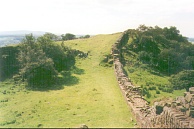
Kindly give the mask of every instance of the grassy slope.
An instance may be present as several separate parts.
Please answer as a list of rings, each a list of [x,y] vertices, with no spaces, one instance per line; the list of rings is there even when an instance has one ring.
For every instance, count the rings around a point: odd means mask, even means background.
[[[161,74],[155,73],[155,71],[148,67],[144,64],[141,64],[140,67],[136,67],[135,64],[136,63],[138,62],[136,58],[138,57],[134,57],[130,55],[132,54],[127,54],[126,51],[123,56],[124,56],[125,60],[127,60],[131,63],[130,64],[126,64],[124,68],[128,75],[131,79],[134,85],[143,86],[148,88],[151,87],[156,87],[157,91],[160,85],[164,86],[165,85],[169,85],[170,82],[168,81],[169,77],[160,73]],[[149,98],[146,97],[146,101],[147,99],[150,103],[152,105],[154,101],[159,101],[157,100],[165,99],[170,97],[171,98],[175,98],[178,96],[183,96],[183,94],[185,91],[185,89],[181,90],[174,90],[173,93],[162,92],[160,89],[160,94],[156,94],[156,90],[149,90],[150,94],[151,92],[151,97]],[[133,41],[131,40],[133,39],[129,38],[128,43],[129,44]],[[137,55],[137,54],[131,51],[129,52],[133,54],[133,55]],[[127,51],[129,51],[128,49]]]
[[[0,102],[0,127],[78,127],[79,125],[84,123],[90,127],[133,127],[134,123],[135,122],[131,122],[131,114],[117,84],[113,69],[112,67],[108,68],[103,67],[98,65],[103,58],[103,55],[110,53],[111,46],[117,39],[120,35],[120,33],[116,34],[110,35],[100,35],[92,37],[88,39],[74,40],[65,42],[66,45],[79,50],[86,52],[90,51],[88,58],[84,59],[77,59],[76,66],[79,70],[73,72],[71,77],[67,79],[68,83],[65,83],[60,90],[36,91],[31,91],[27,90],[21,86],[19,87],[14,87],[12,82],[6,81],[0,84],[0,100],[8,100],[8,102]],[[6,90],[7,94],[3,94],[4,90]],[[63,78],[63,75],[60,76]]]

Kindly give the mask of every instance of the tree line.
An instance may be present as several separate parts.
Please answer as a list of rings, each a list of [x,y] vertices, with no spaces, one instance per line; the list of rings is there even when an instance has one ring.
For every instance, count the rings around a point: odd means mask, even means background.
[[[168,28],[167,27],[161,28],[157,26],[153,27],[145,26],[146,25],[141,25],[136,29],[132,29],[128,30],[129,34],[129,35],[133,40],[131,44],[125,47],[130,50],[136,53],[137,53],[137,59],[144,64],[148,65],[152,68],[171,77],[170,81],[174,89],[180,89],[185,88],[188,90],[189,87],[194,86],[194,83],[190,80],[194,80],[194,45],[188,41],[188,38],[181,35],[179,30],[176,27],[172,26]]]
[[[47,35],[47,36],[51,37],[52,40],[57,41],[62,41],[60,40],[64,41],[76,39],[80,38],[81,39],[86,38],[90,38],[90,35],[87,35],[81,36],[77,38],[76,35],[69,33],[63,34],[59,36],[56,35],[51,33],[46,33],[45,36]]]

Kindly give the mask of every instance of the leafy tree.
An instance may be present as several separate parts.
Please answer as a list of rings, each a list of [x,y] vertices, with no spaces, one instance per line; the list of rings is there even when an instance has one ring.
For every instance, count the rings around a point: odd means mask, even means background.
[[[90,35],[86,35],[84,36],[80,36],[79,38],[81,39],[86,38],[90,38]]]
[[[138,59],[144,63],[146,63],[150,62],[150,61],[152,57],[153,56],[149,53],[145,51],[140,51],[138,54]]]
[[[142,36],[141,38],[138,46],[140,51],[145,51],[155,54],[153,55],[157,55],[160,51],[160,49],[159,49],[157,44],[154,40],[152,36]]]
[[[90,35],[85,35],[84,38],[90,38]]]
[[[71,54],[71,50],[66,48],[64,45],[64,44],[61,46],[58,45],[53,43],[53,41],[46,35],[44,35],[40,37],[37,40],[39,45],[48,58],[51,58],[53,60],[55,69],[59,72],[66,69],[66,70],[68,69],[75,64],[75,60],[74,55]]]
[[[131,44],[125,47],[129,48],[128,49],[137,53],[140,60],[143,63],[149,64],[152,68],[156,68],[162,72],[168,73],[168,75],[174,74],[179,72],[182,70],[190,70],[194,68],[193,66],[194,46],[190,43],[188,42],[187,38],[181,35],[179,30],[175,27],[166,28],[161,28],[157,26],[153,27],[146,26],[144,25],[140,25],[136,30],[132,29],[128,31],[130,36],[133,40]]]
[[[20,51],[18,55],[18,60],[20,64],[20,70],[19,74],[20,74],[22,78],[27,80],[28,85],[33,86],[37,86],[41,87],[44,86],[48,86],[52,84],[55,80],[57,73],[57,72],[54,67],[54,63],[52,59],[47,57],[45,53],[43,51],[38,45],[35,41],[35,39],[31,33],[30,35],[26,35],[20,47]]]
[[[162,72],[167,72],[168,74],[168,75],[179,72],[180,70],[181,72],[181,61],[183,60],[182,57],[181,53],[176,52],[174,49],[163,49],[159,55],[158,58],[159,67],[158,65],[159,70],[164,71]]]
[[[47,34],[46,32],[43,36],[47,37],[54,41],[59,41],[60,39],[60,37],[52,33],[47,32]]]
[[[64,39],[64,41],[67,40],[71,40],[76,38],[75,35],[74,35],[70,33],[66,33],[65,36],[63,33],[61,36],[63,41]]]
[[[163,30],[165,37],[170,40],[176,40],[180,42],[188,42],[186,37],[184,37],[178,33],[180,33],[180,32],[176,27],[172,26],[169,28],[165,27]]]
[[[39,46],[40,47],[45,50],[46,49],[51,46],[51,45],[53,42],[52,38],[48,35],[47,34],[42,36],[41,36],[37,38],[37,43]]]
[[[169,80],[174,88],[175,89],[186,89],[188,91],[190,87],[194,86],[194,80],[193,82],[194,78],[194,70],[186,70],[182,71],[175,75],[172,75],[170,79]]]

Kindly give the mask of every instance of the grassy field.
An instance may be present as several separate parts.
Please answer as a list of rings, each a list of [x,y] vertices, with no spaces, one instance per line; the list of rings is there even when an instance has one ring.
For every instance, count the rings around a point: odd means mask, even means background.
[[[114,72],[113,67],[103,67],[99,65],[100,61],[104,58],[102,55],[109,54],[112,44],[117,40],[121,33],[105,35],[99,35],[86,39],[79,39],[65,42],[65,45],[75,49],[90,53],[87,58],[76,58],[76,67],[72,69],[71,74],[67,76],[64,72],[59,76],[64,83],[55,86],[56,88],[44,90],[35,90],[26,89],[24,84],[19,86],[14,84],[12,80],[5,80],[4,82],[0,82],[0,127],[78,127],[83,123],[90,127],[134,127],[135,121],[126,103],[118,86]]]

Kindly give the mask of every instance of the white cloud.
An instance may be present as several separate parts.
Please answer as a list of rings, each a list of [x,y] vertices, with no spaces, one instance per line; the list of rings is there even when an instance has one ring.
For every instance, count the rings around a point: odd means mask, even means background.
[[[32,30],[50,31],[53,32],[64,33],[69,32],[77,34],[84,34],[113,33],[119,31],[123,31],[129,28],[136,28],[140,24],[150,25],[154,26],[157,25],[162,27],[167,26],[177,26],[178,30],[179,28],[184,35],[194,37],[194,29],[192,28],[194,21],[193,15],[194,13],[194,4],[193,0],[2,0],[0,3],[0,14],[1,18],[0,23],[0,31],[13,30],[25,30],[23,29]]]

